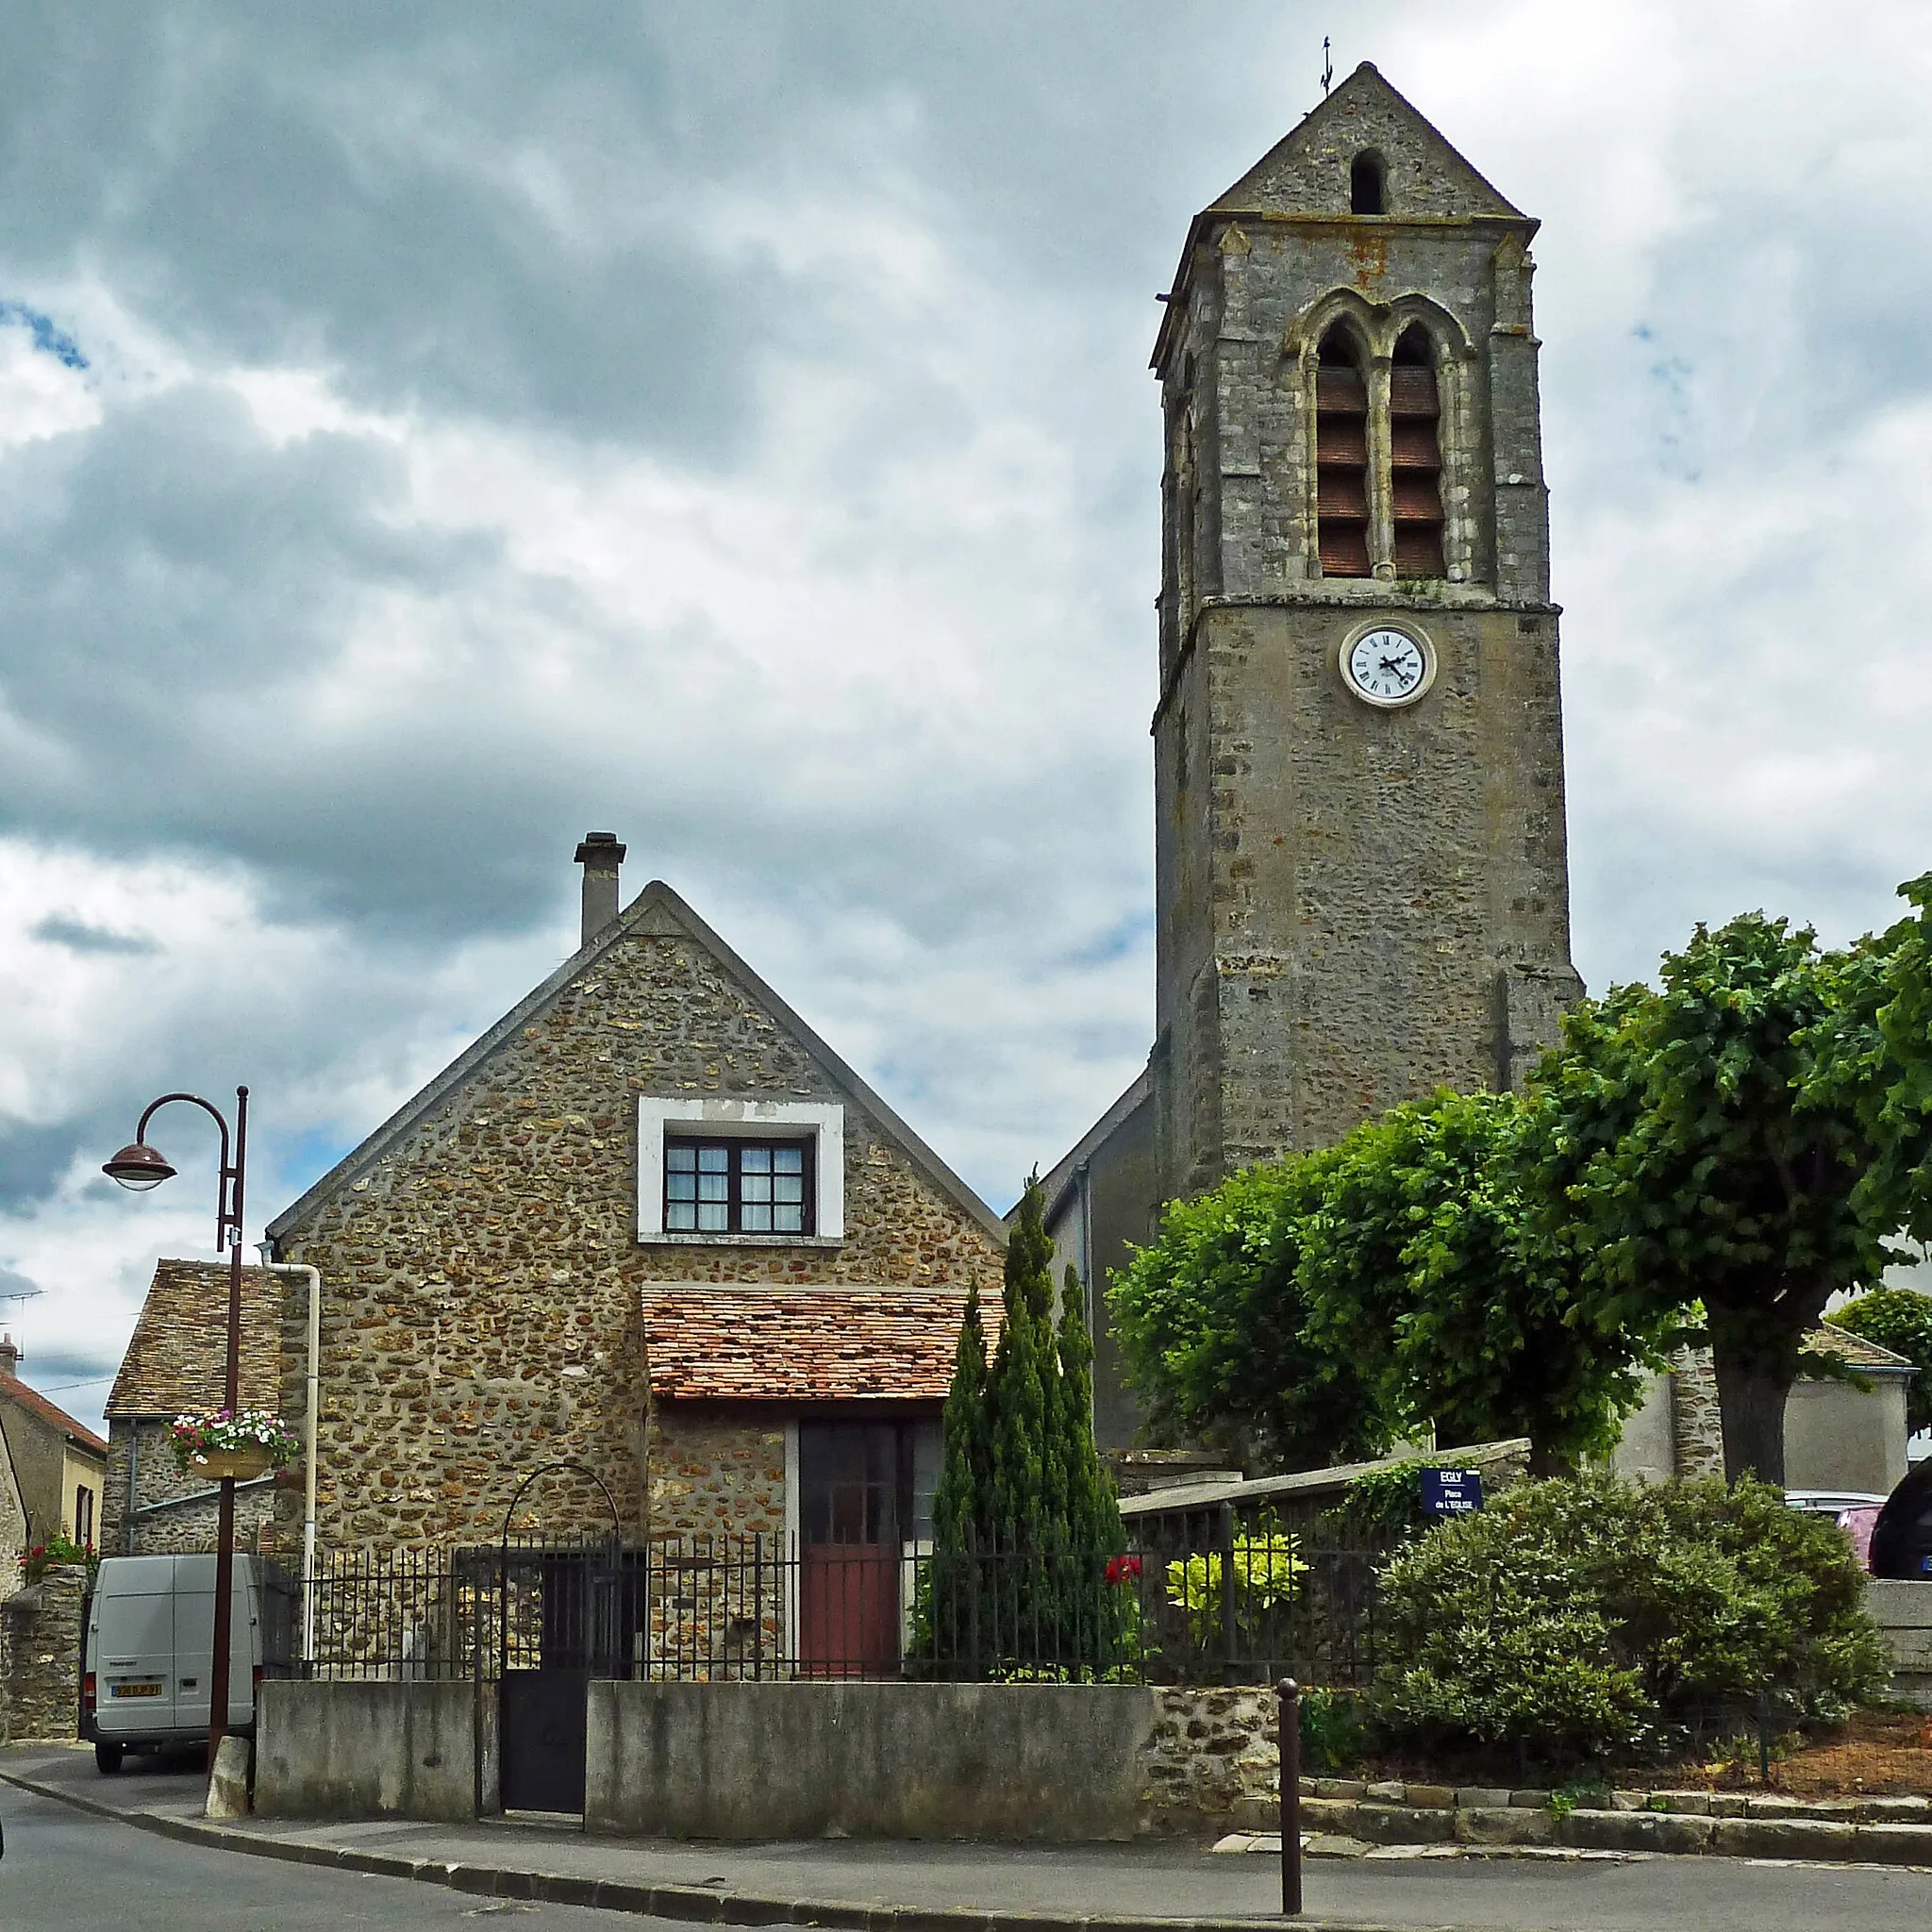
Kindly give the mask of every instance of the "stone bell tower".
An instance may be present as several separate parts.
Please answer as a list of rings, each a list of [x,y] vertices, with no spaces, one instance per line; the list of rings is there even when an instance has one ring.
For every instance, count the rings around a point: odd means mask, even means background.
[[[1156,346],[1166,432],[1157,762],[1158,1038],[1151,1068],[1164,1196],[1194,1193],[1253,1160],[1325,1143],[1385,1107],[1436,1089],[1514,1086],[1580,990],[1570,958],[1557,607],[1551,601],[1528,248],[1538,225],[1510,205],[1366,63],[1191,225]]]

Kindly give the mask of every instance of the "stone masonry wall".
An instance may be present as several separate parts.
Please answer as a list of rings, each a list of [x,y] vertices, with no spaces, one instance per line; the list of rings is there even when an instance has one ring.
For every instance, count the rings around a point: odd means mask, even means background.
[[[1277,1697],[1272,1688],[1189,1689],[1169,1687],[1157,1690],[1158,1716],[1140,1766],[1144,1782],[1141,1799],[1149,1830],[1158,1833],[1227,1829],[1241,1801],[1270,1801],[1277,1795],[1279,1769]]]
[[[639,1298],[645,1281],[717,1280],[999,1288],[1000,1249],[977,1219],[942,1192],[702,946],[668,920],[628,931],[375,1166],[283,1237],[283,1257],[318,1266],[323,1277],[319,1521],[323,1546],[493,1540],[517,1482],[545,1461],[586,1462],[613,1491],[626,1535],[642,1532],[645,1395]],[[636,1234],[636,1102],[641,1094],[843,1102],[845,1240],[750,1245],[641,1244]],[[593,1484],[560,1475],[536,1485],[517,1526],[560,1534],[601,1528],[608,1515]],[[710,1478],[665,1472],[650,1527],[657,1534],[715,1525],[721,1502]],[[302,1412],[300,1315],[291,1312],[285,1339],[283,1412]],[[745,1454],[769,1469],[769,1428],[751,1426]],[[667,1454],[694,1441],[665,1420]],[[283,1529],[299,1528],[299,1498],[282,1503]]]
[[[171,1443],[168,1419],[116,1417],[109,1422],[109,1454],[104,1483],[102,1533],[99,1547],[102,1555],[203,1554],[216,1548],[218,1489],[180,1472]],[[265,1554],[279,1546],[275,1478],[238,1486],[236,1493],[236,1547]],[[131,1520],[128,1495],[130,1469],[137,1492]],[[299,1502],[291,1546],[299,1547]],[[300,1485],[299,1463],[293,1479]]]
[[[1168,1193],[1193,1193],[1253,1160],[1332,1141],[1368,1115],[1444,1083],[1462,1089],[1507,1085],[1554,1034],[1577,984],[1570,960],[1557,610],[1551,606],[1528,228],[1375,78],[1358,75],[1198,231],[1163,329],[1160,353],[1169,454],[1157,766],[1158,999]],[[1316,362],[1324,331],[1340,319],[1360,347],[1372,397],[1385,397],[1396,339],[1417,322],[1430,337],[1440,398],[1446,575],[1426,581],[1322,576],[1314,507]],[[1354,626],[1382,618],[1421,627],[1438,652],[1436,684],[1410,708],[1374,711],[1343,691],[1336,654]],[[1350,158],[1366,143],[1387,163],[1390,218],[1370,225],[1346,216]]]
[[[653,1532],[659,1535],[782,1534],[786,1526],[786,1448],[783,1424],[742,1416],[683,1412],[659,1406],[654,1422],[650,1495]]]
[[[0,1745],[28,1739],[74,1739],[77,1734],[77,1705],[82,1602],[86,1587],[86,1570],[78,1565],[50,1568],[39,1582],[0,1601]]]
[[[1674,1357],[1672,1373],[1674,1381],[1673,1421],[1676,1474],[1684,1479],[1724,1474],[1722,1420],[1712,1354],[1708,1348],[1685,1348]]]

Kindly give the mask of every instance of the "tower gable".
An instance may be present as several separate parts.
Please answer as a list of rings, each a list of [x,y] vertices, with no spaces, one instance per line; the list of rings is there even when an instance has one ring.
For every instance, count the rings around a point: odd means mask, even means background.
[[[1268,154],[1210,205],[1209,213],[1350,215],[1352,165],[1359,156],[1373,156],[1381,163],[1385,192],[1384,214],[1399,219],[1524,219],[1370,62],[1363,62]]]

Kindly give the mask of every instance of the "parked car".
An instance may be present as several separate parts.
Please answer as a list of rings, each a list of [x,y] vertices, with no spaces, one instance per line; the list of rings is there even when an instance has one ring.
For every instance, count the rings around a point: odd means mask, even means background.
[[[1932,1580],[1932,1457],[1917,1463],[1897,1485],[1884,1504],[1872,1537],[1871,1570],[1875,1576],[1895,1579]]]
[[[97,1767],[105,1774],[120,1771],[126,1752],[175,1748],[206,1738],[210,1722],[216,1557],[207,1555],[108,1557],[99,1565],[86,1610],[80,1733],[94,1744]],[[253,1734],[256,1687],[265,1675],[288,1675],[292,1653],[295,1585],[284,1571],[259,1557],[238,1554],[234,1559],[228,1718],[231,1731]]]
[[[1830,1516],[1850,1541],[1860,1566],[1869,1570],[1872,1534],[1886,1499],[1875,1493],[1835,1491],[1788,1491],[1785,1495],[1788,1506],[1802,1512]]]

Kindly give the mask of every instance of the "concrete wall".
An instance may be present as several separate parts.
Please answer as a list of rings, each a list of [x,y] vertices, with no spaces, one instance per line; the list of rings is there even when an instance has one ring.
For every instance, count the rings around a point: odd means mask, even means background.
[[[1628,1481],[1663,1482],[1674,1476],[1676,1464],[1674,1379],[1668,1373],[1655,1373],[1646,1377],[1643,1395],[1639,1407],[1625,1418],[1620,1437],[1610,1456],[1610,1465],[1615,1474]]]
[[[586,1821],[589,1829],[726,1840],[814,1837],[832,1832],[878,1837],[1081,1841],[1174,1832],[1216,1836],[1276,1790],[1275,1704],[1272,1690],[857,1683],[669,1684],[599,1682],[589,1688]],[[257,1809],[267,1815],[466,1820],[498,1808],[497,1712],[488,1686],[480,1707],[483,1762],[475,1761],[476,1708],[469,1683],[276,1682],[263,1686],[257,1753]]]
[[[1154,1736],[1157,1696],[1145,1688],[811,1683],[685,1685],[609,1682],[591,1687],[586,1824],[591,1829],[738,1840],[818,1837],[831,1832],[891,1837],[1086,1840],[1132,1837],[1139,1818],[1141,1755]]]
[[[1784,1426],[1787,1487],[1791,1489],[1843,1490],[1888,1495],[1906,1473],[1906,1379],[1873,1375],[1871,1388],[1862,1390],[1848,1384],[1805,1380],[1794,1385],[1787,1400]]]
[[[281,1680],[263,1683],[258,1728],[255,1809],[265,1815],[351,1818],[387,1816],[454,1822],[475,1819],[480,1784],[484,1811],[496,1809],[496,1721],[493,1687],[484,1686],[480,1727],[477,1721],[476,1688],[468,1681],[411,1684]],[[484,1748],[480,1780],[476,1750],[479,1728]]]
[[[1866,1607],[1892,1652],[1894,1662],[1893,1695],[1932,1711],[1932,1582],[1872,1579],[1866,1584]]]

